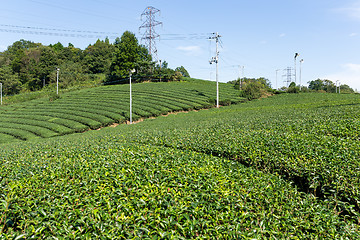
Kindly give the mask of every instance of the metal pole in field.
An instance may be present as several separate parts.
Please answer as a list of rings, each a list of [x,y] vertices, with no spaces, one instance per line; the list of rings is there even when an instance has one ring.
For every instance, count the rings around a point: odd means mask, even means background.
[[[159,73],[160,83],[161,81],[161,76],[162,64],[162,60],[158,60],[160,61],[160,75]]]
[[[0,96],[1,100],[1,106],[2,104],[2,83],[0,83],[0,92],[1,98]]]
[[[340,93],[340,82],[338,79],[336,82],[336,93]],[[339,89],[339,90],[338,91],[338,89]]]
[[[297,57],[301,54],[298,53],[295,53],[294,62],[294,73],[295,81],[295,85],[296,87],[297,78],[296,73],[297,75],[296,66],[296,61]]]
[[[275,70],[276,72],[276,89],[278,89],[277,81],[278,79],[278,71],[280,71],[280,69]]]
[[[59,77],[59,73],[60,69],[58,67],[57,69],[57,96],[58,94],[58,85]]]
[[[136,72],[135,71],[135,69],[131,70],[130,70],[129,76],[130,90],[130,124],[132,124],[132,83],[131,83],[132,81],[131,76],[132,78],[132,73]]]
[[[132,86],[131,81],[132,81],[131,79],[132,73],[130,72],[129,80],[130,84],[130,124],[132,124]]]
[[[242,83],[244,78],[244,66],[241,66],[242,71],[242,75],[240,81],[240,87],[242,87]]]
[[[300,81],[300,90],[301,92],[301,88],[302,76],[302,64],[304,61],[302,58],[300,61],[300,77],[299,75]]]

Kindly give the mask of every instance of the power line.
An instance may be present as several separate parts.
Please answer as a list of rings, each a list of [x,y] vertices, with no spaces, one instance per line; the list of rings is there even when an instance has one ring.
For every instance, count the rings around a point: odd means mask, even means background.
[[[102,38],[107,37],[110,39],[114,39],[118,37],[116,36],[109,36],[101,35],[87,34],[65,33],[53,32],[35,31],[20,30],[12,29],[0,29],[0,32],[14,33],[23,34],[39,35],[48,36],[53,36],[60,37],[58,36],[66,37],[85,38]]]
[[[65,29],[53,28],[36,27],[30,26],[10,25],[8,24],[0,24],[1,27],[6,27],[20,29],[40,30],[49,31],[69,32],[83,33],[100,34],[106,34],[117,35],[120,33],[114,32],[104,32],[94,31],[76,30]]]
[[[115,21],[121,22],[125,21],[130,23],[134,23],[126,19],[120,20],[117,18],[112,17],[108,15],[104,15],[96,14],[93,12],[81,10],[75,8],[71,8],[65,7],[63,5],[48,3],[50,2],[44,2],[36,0],[28,0],[28,1],[39,4],[54,8],[72,12],[78,13],[91,16],[100,18],[104,18]]]
[[[62,29],[64,28],[50,28],[30,26],[26,26],[5,24],[0,24],[0,32],[14,33],[21,34],[41,35],[46,36],[60,36],[64,37],[85,38],[103,38],[107,37],[110,39],[115,39],[123,34],[119,32],[90,31],[88,30]],[[192,33],[188,34],[163,34],[164,38],[160,40],[173,41],[171,40],[178,41],[202,40],[208,38],[209,34],[205,33]]]

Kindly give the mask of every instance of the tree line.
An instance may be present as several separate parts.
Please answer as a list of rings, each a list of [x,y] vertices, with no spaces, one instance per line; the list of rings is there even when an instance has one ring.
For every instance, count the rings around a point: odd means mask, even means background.
[[[5,95],[11,95],[26,91],[35,91],[50,87],[56,82],[56,69],[60,69],[61,82],[59,83],[61,87],[69,87],[91,82],[109,84],[115,84],[125,82],[129,74],[129,70],[135,69],[133,76],[134,81],[174,81],[179,80],[182,76],[189,77],[189,74],[183,66],[174,69],[168,68],[168,64],[165,60],[160,64],[154,61],[146,48],[140,44],[133,33],[126,31],[120,38],[116,38],[114,43],[110,43],[109,39],[101,40],[97,40],[94,44],[90,44],[84,51],[70,43],[67,47],[63,46],[60,42],[46,46],[40,43],[36,43],[29,41],[23,39],[15,42],[4,51],[0,53],[0,81],[3,85],[3,91]]]
[[[336,90],[337,87],[335,83],[330,80],[326,79],[318,79],[308,82],[309,86],[308,87],[309,90],[316,91],[333,93],[340,90]],[[339,87],[342,93],[354,93],[355,91],[349,86],[345,84],[341,84]]]

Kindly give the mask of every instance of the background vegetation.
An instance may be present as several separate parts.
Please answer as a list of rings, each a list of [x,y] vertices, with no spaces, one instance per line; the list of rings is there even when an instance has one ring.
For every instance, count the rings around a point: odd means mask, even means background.
[[[25,40],[21,40],[14,43],[5,51],[0,54],[0,80],[3,84],[3,89],[4,95],[12,95],[24,92],[42,90],[53,87],[56,80],[56,69],[60,67],[60,76],[61,80],[59,84],[61,88],[69,88],[74,86],[122,83],[128,77],[130,68],[137,70],[133,75],[133,79],[138,82],[147,81],[174,81],[179,80],[181,76],[190,77],[185,68],[181,66],[174,70],[169,68],[167,62],[163,61],[161,67],[153,61],[146,48],[138,43],[138,41],[133,33],[126,31],[121,38],[117,38],[114,43],[110,43],[108,39],[102,40],[98,40],[93,45],[89,45],[84,51],[70,44],[66,47],[59,43],[53,45],[45,46],[40,43],[35,43]]]

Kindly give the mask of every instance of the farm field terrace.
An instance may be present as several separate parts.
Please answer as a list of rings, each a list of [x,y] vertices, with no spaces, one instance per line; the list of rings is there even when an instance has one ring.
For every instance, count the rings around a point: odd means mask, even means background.
[[[276,96],[251,102],[214,109],[164,116],[132,125],[120,125],[116,127],[52,138],[2,144],[0,149],[0,215],[1,236],[6,239],[21,238],[65,238],[88,239],[96,238],[111,239],[206,239],[210,238],[229,239],[359,239],[359,160],[360,95],[312,94],[293,94]]]
[[[47,98],[42,98],[20,103],[4,106],[0,106],[0,143],[16,141],[24,141],[37,138],[47,138],[79,132],[83,132],[92,129],[96,129],[116,123],[123,123],[129,120],[130,115],[129,110],[129,85],[114,85],[86,89],[60,94],[61,98],[51,101]],[[133,121],[161,115],[176,111],[186,111],[213,107],[215,103],[212,97],[216,94],[216,87],[214,82],[199,80],[188,79],[187,81],[177,82],[147,83],[133,84]],[[244,101],[244,98],[239,97],[239,91],[235,89],[232,84],[220,84],[221,92],[220,104],[225,104],[238,103]]]

